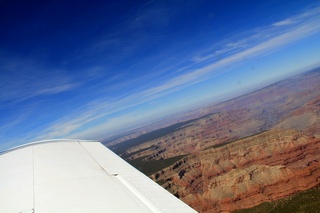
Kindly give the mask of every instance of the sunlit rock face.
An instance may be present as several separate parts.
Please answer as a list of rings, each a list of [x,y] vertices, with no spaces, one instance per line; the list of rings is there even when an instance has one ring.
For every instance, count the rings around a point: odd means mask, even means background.
[[[197,112],[202,116],[167,134],[136,146],[130,147],[124,154],[128,160],[140,158],[146,161],[166,159],[175,156],[188,155],[150,176],[165,188],[200,212],[229,212],[240,209],[252,207],[264,202],[274,201],[311,188],[320,184],[320,72],[316,71],[297,76],[245,95],[220,104],[201,109]],[[202,111],[208,113],[203,116]]]
[[[315,82],[319,80],[319,73],[312,73],[299,79],[292,79],[248,95],[233,102],[234,106],[245,106],[245,110],[239,108],[238,113],[240,117],[237,121],[231,122],[236,113],[231,110],[229,116],[221,114],[222,120],[219,120],[216,114],[212,115],[214,124],[208,130],[221,135],[216,140],[221,140],[204,150],[196,152],[182,159],[175,164],[154,175],[154,179],[159,182],[164,181],[163,187],[170,191],[200,212],[229,212],[240,209],[253,207],[261,203],[273,201],[311,188],[320,184],[320,85]],[[210,123],[210,118],[208,117],[197,122]],[[233,130],[228,135],[223,131],[229,127]],[[241,136],[252,135],[238,140],[239,132]],[[218,131],[215,124],[219,124],[222,131]],[[205,138],[207,134],[203,131],[201,137]]]
[[[129,160],[144,157],[148,160],[153,159],[164,159],[180,155],[184,155],[197,152],[213,146],[219,146],[226,143],[266,131],[272,129],[295,129],[301,131],[305,134],[311,136],[319,134],[320,130],[320,72],[311,72],[306,74],[294,77],[262,89],[228,101],[212,106],[204,108],[198,110],[198,114],[202,117],[191,122],[168,134],[131,148],[126,150],[124,155],[130,155]],[[203,116],[204,112],[208,114]]]
[[[320,183],[320,139],[304,135],[300,132],[296,130],[272,130],[258,135],[234,142],[222,147],[207,150],[184,158],[171,167],[167,168],[152,177],[158,181],[161,180],[167,181],[163,186],[184,201],[200,212],[228,212],[239,209],[252,207],[263,202],[276,200],[306,189],[312,188]]]

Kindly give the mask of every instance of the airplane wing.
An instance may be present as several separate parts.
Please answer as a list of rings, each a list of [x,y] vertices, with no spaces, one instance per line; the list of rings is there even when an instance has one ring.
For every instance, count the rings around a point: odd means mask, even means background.
[[[99,142],[93,141],[71,140],[50,140],[23,145],[4,152],[0,154],[0,212],[7,213],[70,213],[131,212],[197,212],[168,192],[139,171],[133,167]]]

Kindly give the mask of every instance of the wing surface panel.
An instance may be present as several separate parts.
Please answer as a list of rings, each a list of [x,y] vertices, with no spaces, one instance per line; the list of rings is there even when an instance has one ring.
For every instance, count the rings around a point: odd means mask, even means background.
[[[0,208],[1,212],[11,213],[23,212],[50,213],[63,212],[82,213],[93,212],[97,213],[101,212],[195,212],[194,210],[172,195],[100,143],[91,141],[89,142],[64,140],[41,143],[37,143],[9,151],[0,155]]]
[[[160,212],[172,212],[173,208],[175,212],[179,212],[183,213],[188,212],[195,212],[194,210],[181,201],[157,184],[154,183],[151,179],[144,175],[110,150],[108,149],[103,149],[102,144],[98,142],[88,143],[82,143],[80,142],[97,162],[108,174],[113,175],[117,175],[118,179],[125,185],[126,185],[142,200],[149,204],[149,208],[156,212],[156,210]]]
[[[13,213],[28,211],[32,210],[34,205],[33,194],[33,147],[26,147],[28,148],[16,150],[15,152],[10,152],[4,155],[0,155],[0,212],[15,212]]]

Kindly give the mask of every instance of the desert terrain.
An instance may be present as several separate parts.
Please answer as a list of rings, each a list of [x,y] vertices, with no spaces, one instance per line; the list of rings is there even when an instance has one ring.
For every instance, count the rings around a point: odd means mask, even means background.
[[[199,212],[231,212],[236,210],[250,208],[265,202],[271,202],[288,197],[320,185],[320,68],[292,77],[258,90],[233,99],[185,113],[159,124],[159,128],[155,130],[150,129],[138,130],[108,143],[110,148],[168,190]]]

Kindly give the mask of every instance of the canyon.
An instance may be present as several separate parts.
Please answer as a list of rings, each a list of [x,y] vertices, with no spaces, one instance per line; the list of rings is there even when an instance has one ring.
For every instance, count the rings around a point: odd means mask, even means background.
[[[195,209],[201,212],[230,212],[239,209],[252,207],[263,202],[270,202],[313,187],[319,185],[320,177],[320,138],[316,138],[304,135],[300,132],[295,130],[272,130],[248,138],[236,141],[221,147],[208,149],[196,154],[193,154],[183,158],[173,165],[158,172],[151,177],[156,181],[164,181],[163,187],[170,191]]]
[[[176,124],[171,120],[162,123],[158,130],[140,130],[113,141],[109,147],[130,163],[152,178],[156,182],[199,212],[231,212],[236,210],[250,208],[265,202],[271,202],[315,187],[320,186],[320,68],[284,80],[266,87],[226,101],[201,108],[175,116]],[[171,124],[163,127],[164,123]]]
[[[319,132],[319,120],[320,86],[319,82],[320,78],[319,72],[312,72],[307,74],[288,79],[262,89],[228,101],[206,108],[199,109],[198,115],[203,117],[182,123],[163,135],[134,146],[129,147],[119,154],[128,160],[132,160],[143,157],[147,160],[156,159],[165,159],[180,155],[190,154],[208,148],[253,135],[274,128],[290,129],[291,128],[303,131],[307,134],[311,134]],[[203,112],[209,113],[203,116]]]

